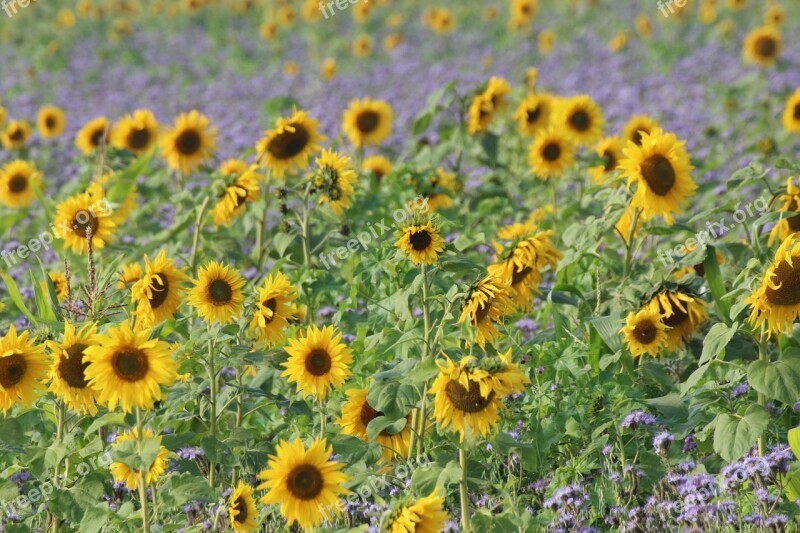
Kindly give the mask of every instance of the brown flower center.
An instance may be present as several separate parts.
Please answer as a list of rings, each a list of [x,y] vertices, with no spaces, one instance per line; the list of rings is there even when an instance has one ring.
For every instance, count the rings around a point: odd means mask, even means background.
[[[777,43],[772,37],[762,36],[757,39],[754,46],[754,50],[757,55],[763,58],[771,58],[775,56],[777,52]]]
[[[650,132],[647,132],[642,129],[637,129],[633,134],[631,138],[631,141],[635,144],[641,146],[642,140],[642,136],[643,130],[646,134]]]
[[[202,145],[202,139],[198,131],[194,130],[188,130],[181,132],[175,141],[175,148],[181,155],[188,156],[194,155],[198,152]]]
[[[26,189],[28,184],[28,180],[26,176],[20,174],[16,174],[9,179],[8,185],[9,191],[13,193],[21,193]]]
[[[150,142],[151,136],[151,132],[146,128],[139,129],[132,129],[127,138],[127,143],[128,147],[135,151],[141,150],[147,147]]]
[[[247,504],[244,498],[241,496],[237,498],[237,499],[233,507],[237,514],[233,519],[235,523],[242,524],[246,522],[248,518]]]
[[[478,309],[476,310],[475,314],[475,318],[473,322],[475,326],[483,322],[489,314],[492,307],[493,301],[489,300]]]
[[[85,370],[89,365],[89,361],[84,361],[83,352],[88,346],[80,343],[72,346],[67,349],[67,357],[61,356],[58,365],[58,372],[60,376],[71,388],[84,389],[89,385],[85,377]]]
[[[771,279],[774,285],[778,285],[780,288],[774,289],[767,287],[765,291],[766,297],[769,302],[774,305],[785,306],[791,306],[800,304],[800,266],[794,261],[795,267],[790,266],[786,261],[781,261],[773,271]]]
[[[118,378],[131,383],[139,381],[147,375],[149,368],[149,362],[145,353],[140,349],[133,347],[123,347],[113,355],[112,364]]]
[[[277,301],[274,297],[262,302],[262,306],[270,310],[272,313],[269,317],[265,316],[265,322],[268,324],[274,320],[275,316],[275,312],[277,308]]]
[[[587,112],[583,110],[577,110],[570,116],[569,121],[570,125],[577,131],[583,132],[589,129],[591,125],[591,120]]]
[[[384,415],[383,411],[377,411],[365,401],[364,402],[360,411],[360,419],[362,423],[365,427],[369,425],[370,422],[376,418]],[[392,435],[386,430],[382,430],[380,436],[388,437]]]
[[[793,118],[796,120],[800,120],[800,103],[799,103],[795,105],[793,111]]]
[[[223,305],[228,303],[232,300],[233,292],[231,286],[225,280],[217,279],[208,284],[208,294],[209,298],[214,305]]]
[[[668,317],[663,318],[662,321],[664,325],[670,328],[677,327],[685,321],[689,319],[688,313],[682,310],[674,304],[672,308],[673,313]],[[664,312],[663,308],[660,307],[662,316]],[[689,304],[684,303],[685,306]]]
[[[490,392],[489,396],[485,398],[480,394],[480,388],[479,384],[473,381],[469,381],[469,389],[466,388],[457,381],[450,380],[445,387],[445,393],[450,401],[458,410],[468,413],[478,413],[489,407],[495,396],[495,391]]]
[[[14,353],[8,356],[0,358],[0,384],[4,389],[8,389],[20,383],[23,379],[26,373],[27,367],[27,362],[22,354]]]
[[[644,178],[652,192],[659,196],[664,196],[668,194],[674,185],[676,180],[676,174],[669,160],[660,154],[649,156],[641,165],[641,172]]]
[[[515,267],[514,271],[512,275],[511,284],[516,285],[524,281],[526,278],[533,270],[531,267],[525,267],[519,270]]]
[[[646,345],[650,344],[656,339],[658,331],[657,326],[648,320],[636,324],[633,329],[633,337],[640,343]]]
[[[307,356],[305,360],[305,366],[307,371],[314,376],[322,376],[327,374],[331,370],[332,362],[330,355],[324,349],[313,349]]]
[[[270,141],[267,150],[277,159],[282,160],[291,159],[301,153],[308,145],[311,139],[309,132],[301,124],[292,124],[294,131],[285,131],[278,135]]]
[[[9,137],[12,141],[17,142],[24,140],[24,133],[22,129],[23,128],[14,128],[9,135]]]
[[[99,227],[99,219],[92,213],[85,210],[80,210],[74,217],[71,225],[74,232],[83,238],[87,238],[87,228],[91,228],[93,239],[96,235]]]
[[[149,301],[151,308],[156,309],[162,305],[166,300],[169,294],[169,281],[166,275],[162,273],[157,273],[152,277],[151,290],[151,296]]]
[[[420,230],[412,233],[409,238],[412,248],[416,251],[422,251],[428,248],[432,241],[432,237],[427,230]]]
[[[356,119],[356,125],[361,133],[368,134],[374,131],[379,126],[380,118],[378,114],[374,111],[366,111],[359,114]]]
[[[551,162],[557,161],[560,157],[561,153],[561,148],[559,144],[554,142],[552,142],[546,145],[545,145],[542,151],[542,155],[546,161]]]
[[[316,466],[306,464],[295,467],[289,474],[286,481],[288,491],[296,498],[303,500],[311,500],[318,496],[322,491],[324,487],[324,483],[322,475]]]
[[[47,116],[45,120],[45,125],[47,129],[54,129],[57,123],[55,117],[51,116]]]
[[[93,132],[90,136],[90,144],[94,147],[98,146],[105,141],[104,136],[105,132],[105,128],[99,128]]]
[[[528,124],[535,124],[538,120],[541,115],[541,106],[534,107],[536,108],[528,109],[526,115],[526,119]]]
[[[606,162],[604,166],[604,172],[611,172],[617,168],[617,159],[613,151],[607,149],[604,151],[603,156],[605,158]]]

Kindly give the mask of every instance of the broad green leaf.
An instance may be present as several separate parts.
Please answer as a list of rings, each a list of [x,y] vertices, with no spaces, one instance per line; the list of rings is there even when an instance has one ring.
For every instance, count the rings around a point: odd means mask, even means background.
[[[698,364],[701,366],[706,364],[716,357],[723,355],[726,347],[731,340],[738,329],[738,323],[734,323],[730,326],[723,323],[718,323],[713,325],[707,334],[703,342],[703,350]]]
[[[792,356],[785,356],[776,362],[769,362],[758,360],[751,363],[748,368],[748,381],[754,389],[771,399],[778,400],[790,406],[800,400],[800,356]]]
[[[713,442],[714,450],[726,461],[730,463],[739,459],[752,447],[765,430],[769,422],[769,416],[766,410],[758,404],[751,404],[743,416],[731,415],[724,413],[717,416]]]

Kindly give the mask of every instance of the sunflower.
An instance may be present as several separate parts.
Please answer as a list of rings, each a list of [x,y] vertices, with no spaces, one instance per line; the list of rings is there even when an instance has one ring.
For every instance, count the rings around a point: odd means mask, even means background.
[[[253,497],[254,490],[251,486],[240,481],[233,490],[229,498],[228,509],[228,515],[230,518],[230,524],[235,533],[248,533],[256,530],[257,526],[258,511],[256,508],[256,503]]]
[[[438,487],[429,495],[416,500],[413,504],[403,506],[394,516],[387,533],[437,533],[445,530],[445,524],[451,518],[444,507],[444,498],[440,495]]]
[[[392,133],[393,110],[387,102],[381,100],[361,99],[352,100],[343,115],[342,130],[356,147],[370,146],[377,146]]]
[[[0,140],[5,148],[9,150],[24,147],[27,143],[31,134],[31,127],[26,121],[11,120],[6,125],[4,131],[0,135]]]
[[[107,117],[97,117],[86,123],[79,131],[76,137],[76,145],[85,155],[89,155],[98,148],[105,145],[109,142],[110,135],[111,123]]]
[[[141,109],[135,111],[133,114],[125,116],[118,120],[112,129],[110,138],[112,144],[115,148],[129,150],[137,155],[141,155],[149,150],[149,149],[158,139],[160,126],[151,110]]]
[[[357,173],[353,170],[349,157],[339,154],[331,150],[324,150],[316,160],[317,168],[309,177],[316,190],[321,193],[318,203],[328,202],[336,215],[340,215],[351,206],[350,198],[355,194],[354,186],[357,182]]]
[[[628,205],[623,212],[620,218],[615,225],[615,228],[626,243],[630,236],[631,229],[632,229],[631,225],[634,221],[635,208],[629,205]],[[637,216],[633,237],[638,237],[641,224],[641,217]]]
[[[220,262],[212,261],[199,270],[198,279],[194,281],[195,287],[190,290],[189,294],[188,303],[198,309],[198,314],[206,321],[211,323],[216,322],[224,324],[236,321],[242,313],[244,300],[242,289],[245,283],[236,270]]]
[[[768,243],[770,246],[777,238],[782,242],[790,235],[800,231],[800,184],[795,184],[796,177],[787,177],[786,192],[781,194],[778,199],[781,203],[778,209],[779,212],[787,213],[787,216],[778,221],[773,228],[769,236]]]
[[[561,177],[574,162],[574,147],[567,136],[554,127],[539,133],[534,139],[529,150],[529,163],[534,174],[543,179]]]
[[[588,95],[580,95],[562,100],[559,104],[555,123],[561,125],[569,139],[574,145],[591,145],[602,137],[602,131],[605,121],[603,113],[599,106]]]
[[[457,186],[456,174],[445,171],[442,167],[437,167],[436,171],[427,184],[420,192],[421,196],[427,199],[428,209],[433,213],[439,210],[448,208],[453,205],[453,200],[450,194],[455,193]]]
[[[647,302],[645,308],[660,313],[663,324],[668,328],[667,335],[666,350],[671,351],[677,350],[691,335],[694,331],[708,319],[705,301],[682,290],[670,290],[666,289],[660,291]]]
[[[662,321],[660,313],[654,309],[645,308],[637,312],[632,312],[627,316],[626,324],[620,331],[623,335],[628,349],[633,356],[640,356],[644,354],[655,356],[667,346],[667,328]]]
[[[97,412],[97,391],[89,385],[89,381],[86,376],[86,370],[90,363],[84,357],[86,348],[98,344],[95,324],[88,324],[82,328],[77,333],[73,324],[66,321],[64,335],[60,344],[49,340],[48,344],[54,357],[50,370],[50,382],[49,390],[64,401],[69,408],[80,414],[88,413],[94,416]]]
[[[66,119],[63,110],[57,107],[48,105],[41,108],[38,113],[37,126],[41,136],[46,139],[54,138],[60,136],[64,131],[66,124]]]
[[[288,520],[290,527],[295,521],[304,529],[310,529],[317,526],[330,516],[341,514],[339,495],[349,493],[342,485],[351,479],[342,472],[343,463],[331,460],[332,449],[324,439],[315,440],[307,450],[299,437],[290,443],[281,439],[276,448],[276,454],[269,457],[267,468],[258,474],[258,478],[265,481],[256,489],[269,491],[260,499],[264,504],[280,504],[280,513]]]
[[[52,271],[47,274],[53,285],[58,303],[62,303],[67,296],[69,287],[67,285],[66,277],[64,273],[59,271]],[[42,281],[41,286],[46,295],[48,290],[46,281]]]
[[[258,299],[255,313],[250,323],[249,329],[252,333],[257,331],[259,340],[269,347],[281,341],[284,337],[284,330],[289,324],[289,320],[293,319],[295,315],[293,305],[298,296],[297,288],[292,285],[283,273],[279,272],[274,275],[267,276],[263,286],[258,289]]]
[[[161,446],[161,436],[156,437],[155,433],[147,428],[143,428],[142,435],[142,439],[156,439],[159,444],[159,451],[153,462],[145,474],[144,479],[145,486],[155,483],[166,471],[168,464],[168,460],[169,452],[166,447]],[[120,483],[124,483],[128,490],[134,490],[141,479],[141,472],[133,468],[122,462],[112,462],[111,469],[115,482]],[[133,428],[121,435],[117,436],[112,447],[116,447],[125,441],[138,440],[139,433],[138,428]]]
[[[252,203],[258,200],[260,196],[259,175],[248,169],[236,177],[234,181],[230,186],[226,187],[222,195],[210,212],[214,220],[215,228],[221,225],[230,226],[233,219],[243,213],[247,203]]]
[[[143,270],[140,263],[133,262],[124,264],[120,272],[118,280],[117,288],[121,290],[127,286],[135,283],[143,276]]]
[[[114,181],[117,175],[110,173],[106,173],[95,177],[86,190],[92,200],[97,204],[101,202],[107,202],[108,190],[108,186],[110,182]],[[136,185],[133,184],[124,200],[111,214],[112,221],[118,226],[124,223],[129,213],[135,209],[138,189]]]
[[[275,128],[265,132],[265,137],[260,140],[256,148],[261,157],[260,163],[268,167],[276,177],[282,177],[286,171],[304,168],[307,164],[310,156],[321,149],[319,143],[326,139],[318,133],[319,122],[309,117],[305,111],[295,110],[290,118],[285,117],[279,118]]]
[[[96,345],[90,346],[84,350],[85,360],[90,363],[84,374],[90,386],[98,390],[98,402],[106,404],[109,410],[114,410],[119,403],[124,413],[131,412],[133,407],[151,409],[155,401],[162,399],[161,385],[170,386],[177,377],[177,363],[172,357],[173,348],[167,343],[157,339],[150,339],[150,329],[138,329],[134,332],[127,321],[123,321],[119,326],[109,328],[107,332],[98,336]]]
[[[372,53],[374,45],[372,39],[367,35],[359,35],[353,40],[352,45],[352,51],[355,56],[361,58],[368,56]]]
[[[491,123],[493,118],[493,112],[491,104],[491,99],[486,94],[482,93],[475,96],[472,101],[468,110],[468,133],[473,134],[486,131]]]
[[[321,75],[322,79],[327,80],[331,80],[336,76],[337,66],[336,60],[332,58],[326,58],[321,65],[320,70]]]
[[[447,357],[443,363],[437,363],[440,372],[430,389],[430,394],[435,395],[434,404],[434,416],[441,429],[450,429],[460,434],[460,441],[465,440],[467,433],[484,437],[493,432],[497,425],[500,417],[498,409],[503,406],[502,397],[514,393],[521,393],[530,380],[510,359],[511,349],[505,353],[494,357],[486,357],[480,360],[472,356],[464,357],[457,365]]]
[[[637,145],[641,146],[642,142],[642,133],[646,133],[650,135],[662,128],[657,121],[648,115],[637,115],[630,118],[623,128],[623,140],[630,141]]]
[[[0,107],[0,126],[2,126],[5,122],[7,118],[7,110],[1,104]]]
[[[762,66],[770,66],[774,65],[782,49],[782,38],[781,34],[775,26],[764,26],[751,31],[745,38],[743,45],[743,52],[745,59],[749,62]]]
[[[27,207],[37,198],[32,185],[34,184],[41,190],[43,186],[42,177],[41,173],[32,162],[20,160],[14,160],[4,165],[0,170],[0,203],[8,207]]]
[[[19,336],[13,323],[7,333],[0,341],[0,408],[5,414],[17,402],[23,405],[31,405],[37,397],[37,392],[45,387],[40,383],[47,377],[48,361],[44,353],[45,345],[35,345],[33,339],[29,338],[29,331],[23,331]]]
[[[776,4],[768,7],[764,14],[764,25],[780,26],[784,23],[785,17],[785,12],[783,8],[779,5]]]
[[[800,134],[800,89],[797,89],[789,98],[786,103],[782,116],[782,123],[784,128],[787,132]]]
[[[209,119],[195,110],[179,115],[175,122],[175,127],[165,132],[161,139],[161,151],[170,167],[174,170],[178,170],[184,174],[194,171],[198,166],[211,159],[216,149],[217,129],[209,125]]]
[[[369,441],[367,430],[369,423],[376,418],[385,414],[375,409],[367,401],[367,389],[352,389],[347,391],[347,401],[343,404],[341,417],[336,423],[342,427],[342,434],[355,436],[365,441]],[[406,457],[410,443],[411,431],[411,418],[409,413],[406,420],[406,424],[401,431],[392,434],[388,429],[382,430],[375,441],[383,447],[383,461],[390,462],[395,456]]]
[[[417,265],[429,265],[436,264],[440,254],[445,250],[445,242],[439,232],[439,228],[431,221],[418,224],[413,223],[405,227],[397,234],[398,238],[395,245],[398,249],[407,254],[412,262]]]
[[[550,29],[543,29],[539,34],[537,39],[537,43],[540,53],[545,54],[545,55],[551,53],[556,43],[556,36],[554,32]]]
[[[379,182],[386,176],[391,173],[393,167],[391,162],[385,157],[378,155],[373,155],[365,158],[362,163],[362,171],[364,172],[371,173],[377,180]]]
[[[167,257],[165,250],[161,250],[152,262],[147,255],[144,256],[145,264],[144,274],[139,276],[137,280],[131,288],[131,294],[132,302],[137,305],[134,313],[138,326],[145,327],[151,327],[159,323],[172,318],[182,302],[182,298],[185,290],[180,284],[190,279],[184,272],[185,268],[178,268],[171,259]]]
[[[111,237],[116,225],[111,214],[108,210],[98,208],[97,204],[88,193],[83,193],[68,198],[59,204],[56,209],[55,224],[56,228],[56,238],[64,239],[66,244],[76,253],[88,253],[87,230],[91,229],[93,250],[98,250],[104,247]]]
[[[617,34],[610,39],[608,43],[608,47],[610,51],[616,53],[626,48],[628,44],[630,39],[630,35],[628,31],[624,31]]]
[[[282,365],[287,369],[280,375],[287,377],[289,382],[297,384],[297,389],[304,398],[311,396],[320,399],[325,399],[331,389],[340,387],[351,374],[350,366],[353,356],[352,352],[346,345],[341,342],[342,334],[337,332],[333,326],[325,326],[322,330],[313,324],[305,332],[305,336],[301,330],[297,338],[289,340],[289,346],[285,349],[290,358]]]
[[[617,137],[607,137],[598,142],[595,148],[595,153],[603,159],[604,163],[601,165],[590,167],[589,172],[594,182],[599,185],[605,184],[608,179],[610,174],[617,170],[618,161],[623,157],[621,140]]]
[[[790,333],[794,322],[800,314],[800,293],[797,272],[800,265],[800,245],[797,234],[793,233],[784,240],[776,252],[773,263],[768,267],[763,277],[760,287],[745,300],[750,306],[752,310],[749,320],[753,325],[758,326],[766,325],[768,331],[778,334],[783,332]]]
[[[519,132],[523,135],[533,137],[540,131],[546,128],[549,124],[551,115],[554,108],[554,100],[551,94],[542,93],[540,94],[530,94],[521,102],[513,117],[517,120]]]
[[[637,184],[636,191],[631,202],[632,206],[640,209],[644,220],[648,220],[657,215],[663,216],[667,224],[671,225],[674,221],[673,213],[678,213],[686,198],[694,194],[696,186],[690,176],[692,168],[685,146],[685,141],[678,141],[674,134],[658,130],[652,134],[643,133],[641,147],[629,141],[623,151],[624,157],[620,160],[618,168],[622,171],[622,176],[627,178],[629,187],[634,180]]]
[[[641,14],[636,17],[635,22],[635,27],[638,34],[642,37],[646,39],[650,38],[652,36],[653,30],[652,24],[650,20],[646,15]]]
[[[477,336],[476,341],[482,349],[487,341],[494,346],[494,340],[501,335],[494,325],[512,312],[513,308],[513,303],[511,299],[512,291],[511,286],[496,275],[490,274],[471,287],[462,306],[462,311],[458,323],[462,323],[468,318],[472,327],[477,328]]]
[[[515,27],[521,27],[530,23],[537,13],[538,7],[538,0],[511,0],[510,6],[511,24]]]

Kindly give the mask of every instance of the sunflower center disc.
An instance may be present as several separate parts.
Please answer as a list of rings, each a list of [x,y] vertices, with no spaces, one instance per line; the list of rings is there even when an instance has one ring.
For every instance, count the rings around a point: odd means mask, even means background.
[[[308,354],[305,362],[306,370],[311,374],[315,376],[321,376],[327,374],[331,368],[331,357],[325,350],[315,349]]]
[[[543,148],[542,154],[545,159],[550,162],[556,161],[559,159],[561,152],[561,148],[559,144],[555,143],[550,143]]]
[[[158,273],[153,276],[153,280],[151,284],[151,295],[149,301],[151,308],[155,309],[161,306],[166,300],[169,294],[169,282],[167,277],[162,273]]]
[[[113,356],[113,366],[116,371],[118,377],[129,382],[135,382],[140,380],[147,374],[149,367],[147,358],[141,350],[134,348],[124,348]]]
[[[11,193],[19,193],[23,191],[27,188],[27,183],[28,181],[26,177],[22,175],[14,175],[9,181],[8,187]]]
[[[488,316],[492,306],[492,300],[486,302],[483,306],[476,310],[475,315],[475,321],[474,326],[484,321],[484,319]]]
[[[584,131],[588,129],[591,124],[590,118],[586,112],[582,110],[578,110],[571,115],[569,121],[572,127],[579,131]]]
[[[376,410],[365,401],[362,405],[360,413],[360,419],[362,423],[366,427],[371,421],[380,416],[384,416],[384,412]],[[382,430],[380,434],[382,436],[391,436],[386,430]]]
[[[755,44],[755,50],[758,55],[762,57],[768,58],[772,57],[775,53],[777,48],[775,41],[771,38],[767,37],[762,37],[757,40]]]
[[[236,516],[232,519],[239,523],[243,523],[247,521],[248,516],[246,503],[243,497],[240,496],[236,501],[234,508],[237,512]]]
[[[149,144],[150,138],[150,132],[145,128],[140,129],[135,129],[131,131],[128,137],[127,142],[129,147],[135,150],[140,150],[144,148]]]
[[[310,136],[307,130],[298,124],[293,124],[294,131],[285,131],[277,136],[269,143],[268,150],[274,157],[281,160],[290,159],[301,153],[306,147],[310,140]]]
[[[56,125],[56,121],[54,117],[50,116],[48,116],[45,121],[45,126],[46,124],[47,129],[53,129]]]
[[[793,118],[796,120],[800,120],[800,104],[796,104],[793,111]]]
[[[181,133],[176,140],[175,145],[177,150],[183,155],[193,155],[200,149],[202,142],[201,138],[198,132],[193,130],[189,130]]]
[[[537,108],[529,109],[526,114],[526,119],[528,124],[533,124],[537,122],[541,114],[541,110],[539,106],[535,107]]]
[[[773,285],[780,285],[779,289],[774,289],[767,287],[765,291],[767,299],[771,304],[783,306],[790,306],[800,304],[800,269],[795,262],[794,268],[784,261],[775,268],[772,278]]]
[[[303,500],[310,500],[315,498],[323,490],[323,479],[321,473],[315,466],[309,465],[301,465],[294,468],[289,474],[287,480],[287,489],[297,498]]]
[[[68,357],[61,356],[58,367],[58,372],[60,376],[70,387],[78,389],[83,389],[87,387],[88,383],[85,378],[85,369],[89,366],[88,362],[83,361],[83,352],[88,346],[84,344],[75,344],[67,349],[67,353]]]
[[[633,143],[640,146],[642,142],[642,132],[638,129],[633,135],[631,139]]]
[[[99,146],[102,142],[105,131],[104,129],[99,129],[94,131],[90,137],[90,143],[95,147]]]
[[[654,323],[648,321],[637,323],[633,330],[634,336],[639,343],[646,345],[652,343],[656,338],[658,330]]]
[[[445,392],[449,400],[458,410],[468,413],[477,413],[482,411],[491,403],[495,396],[495,391],[490,392],[489,396],[485,398],[481,396],[479,384],[473,381],[470,381],[469,391],[458,382],[450,380],[445,388]]]
[[[0,358],[0,386],[6,389],[10,388],[21,382],[25,375],[27,368],[27,363],[24,357],[20,354],[15,353],[6,357]]]
[[[265,322],[268,324],[274,320],[275,316],[275,312],[277,308],[277,301],[274,297],[269,299],[264,302],[262,302],[262,306],[270,310],[273,313],[269,317],[265,317]]]
[[[690,317],[689,315],[676,306],[673,305],[673,314],[668,317],[663,318],[662,321],[664,325],[670,328],[673,328],[681,324]],[[662,316],[664,312],[663,307],[661,309]]]
[[[87,238],[87,228],[91,228],[93,239],[96,234],[99,226],[98,218],[92,213],[81,209],[76,215],[72,222],[72,227],[75,233],[83,238]]]
[[[427,249],[431,243],[432,239],[428,231],[424,230],[412,233],[409,238],[412,248],[416,251],[421,251]]]
[[[610,150],[605,150],[603,156],[606,160],[604,167],[604,172],[610,172],[616,169],[617,163],[616,157],[614,155]]]
[[[669,160],[665,157],[661,155],[654,155],[647,158],[641,165],[641,172],[651,190],[659,196],[664,196],[669,193],[675,183],[676,177],[675,172]]]
[[[378,126],[380,121],[379,117],[377,113],[372,111],[367,111],[358,115],[356,122],[358,129],[363,133],[370,133],[375,130]]]
[[[525,267],[520,270],[515,269],[512,277],[511,284],[516,285],[520,283],[526,279],[526,277],[534,270],[530,267]]]
[[[232,297],[232,290],[230,286],[225,280],[217,279],[210,283],[208,287],[208,290],[210,298],[215,305],[220,305],[228,303]]]
[[[24,136],[23,130],[18,128],[13,130],[9,136],[12,141],[18,142],[23,140]]]

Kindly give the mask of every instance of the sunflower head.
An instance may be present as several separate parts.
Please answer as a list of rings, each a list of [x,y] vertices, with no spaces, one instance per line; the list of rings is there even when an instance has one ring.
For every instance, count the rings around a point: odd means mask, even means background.
[[[85,349],[98,343],[96,328],[93,324],[85,325],[78,333],[72,324],[67,321],[62,341],[58,343],[51,341],[47,342],[54,356],[50,371],[50,377],[51,381],[49,389],[65,402],[69,408],[79,413],[96,414],[97,391],[91,387],[86,376],[86,370],[90,363],[85,358]]]
[[[31,134],[31,127],[26,121],[11,120],[6,124],[5,128],[0,135],[0,140],[5,148],[9,150],[23,147],[27,144]]]
[[[781,34],[777,28],[773,26],[764,26],[751,31],[745,38],[743,46],[743,55],[748,62],[756,64],[760,66],[771,66],[775,64],[782,50],[783,43]]]
[[[351,101],[343,116],[342,130],[356,147],[369,146],[377,146],[390,135],[392,130],[393,110],[387,102],[381,100],[362,99]]]
[[[210,126],[209,119],[194,109],[191,113],[179,115],[173,128],[165,132],[161,140],[161,147],[163,155],[172,169],[187,174],[193,171],[200,165],[210,160],[216,149],[216,139],[218,132],[216,128]]]
[[[188,302],[197,309],[200,316],[206,321],[212,323],[216,322],[224,324],[237,320],[242,313],[244,300],[242,289],[246,285],[244,281],[236,270],[220,262],[213,261],[200,268],[198,279],[194,281],[195,286],[190,290]]]
[[[800,134],[800,89],[797,89],[788,99],[785,105],[782,115],[782,123],[785,130],[790,133]]]
[[[785,332],[789,333],[800,312],[800,267],[800,242],[798,242],[798,234],[792,232],[782,243],[776,252],[772,264],[767,268],[760,285],[746,300],[752,310],[749,321],[756,326],[765,326],[768,331],[777,334]]]
[[[651,135],[657,130],[661,129],[659,123],[654,119],[647,115],[637,115],[628,120],[623,129],[623,139],[626,141],[630,141],[637,145],[641,146],[642,142],[642,132]]]
[[[141,471],[133,468],[122,462],[112,462],[111,469],[115,482],[120,483],[124,483],[128,490],[134,490],[141,479]],[[146,486],[156,482],[156,480],[164,474],[166,470],[169,453],[167,449],[163,446],[159,446],[159,451],[153,462],[145,473],[144,482]],[[124,442],[139,439],[139,431],[136,427],[116,437],[113,446],[115,447]],[[144,428],[141,437],[143,440],[148,439],[155,439],[160,445],[161,441],[161,436],[156,436],[154,432],[148,428]]]
[[[342,434],[355,436],[365,441],[369,441],[367,427],[375,419],[385,414],[373,408],[367,400],[368,389],[352,389],[347,391],[347,401],[343,404],[341,417],[337,422],[342,428]],[[411,433],[411,418],[409,413],[406,420],[406,424],[403,429],[398,432],[394,432],[388,428],[380,432],[375,440],[383,447],[383,460],[389,462],[396,456],[403,457],[407,456]]]
[[[535,94],[531,93],[521,102],[514,115],[517,122],[520,133],[527,136],[534,136],[539,132],[547,128],[550,122],[554,109],[554,100],[552,96],[546,93]]]
[[[0,408],[5,413],[17,403],[24,405],[31,405],[38,395],[38,391],[44,388],[42,382],[47,375],[48,361],[44,353],[46,345],[40,344],[35,344],[28,331],[24,331],[19,335],[13,323],[4,337],[0,338]]]
[[[370,174],[374,176],[378,182],[381,182],[383,178],[391,173],[393,167],[391,162],[386,157],[378,155],[373,155],[365,158],[362,163],[362,171]]]
[[[630,353],[634,356],[640,356],[644,354],[655,356],[667,346],[667,328],[662,321],[661,316],[657,309],[645,308],[637,312],[632,312],[627,316],[626,324],[621,330]]]
[[[76,253],[88,253],[88,237],[91,233],[92,244],[94,251],[103,248],[110,239],[117,226],[112,215],[107,206],[107,201],[97,201],[88,193],[82,193],[67,199],[59,204],[56,209],[56,238],[64,239],[66,244]]]
[[[41,136],[46,139],[54,138],[60,136],[64,131],[66,124],[66,119],[63,110],[55,106],[48,105],[41,108],[38,113],[37,126]]]
[[[60,271],[50,271],[48,276],[53,285],[58,303],[62,303],[66,298],[69,292],[69,288],[65,274]],[[46,294],[48,290],[46,281],[42,281],[41,284],[43,290]]]
[[[708,315],[705,302],[686,286],[667,283],[658,288],[654,294],[646,300],[642,308],[658,312],[664,325],[667,329],[666,350],[671,352],[679,349],[704,322],[708,319]]]
[[[43,184],[41,173],[32,162],[20,160],[14,160],[4,165],[0,170],[0,203],[8,207],[28,207],[36,198],[34,187],[42,188]]]
[[[131,288],[131,298],[136,307],[134,314],[137,320],[137,324],[143,327],[151,327],[161,322],[172,318],[180,305],[185,289],[180,285],[190,279],[184,272],[185,267],[179,268],[167,256],[165,250],[161,250],[152,262],[146,254],[144,273],[139,275]]]
[[[564,132],[574,145],[590,145],[600,139],[605,121],[603,113],[599,106],[588,95],[580,95],[562,100],[559,105],[556,122],[562,127]]]
[[[107,117],[97,117],[86,123],[79,131],[76,138],[76,145],[85,155],[89,155],[102,146],[106,145],[109,141],[110,137],[111,123]]]
[[[299,169],[306,166],[311,155],[321,149],[320,144],[326,138],[318,133],[319,122],[309,117],[305,111],[295,110],[290,118],[283,117],[278,120],[275,128],[266,132],[264,137],[259,141],[256,148],[260,156],[260,163],[268,167],[274,176],[282,178],[287,171]]]
[[[235,533],[248,533],[256,530],[257,526],[258,513],[254,496],[254,488],[240,481],[233,490],[229,498],[228,505],[228,512],[231,527]]]
[[[331,149],[323,151],[316,161],[316,169],[309,177],[313,186],[320,194],[319,203],[329,203],[336,215],[341,215],[351,204],[350,199],[355,193],[354,186],[357,182],[357,175],[353,168],[349,157],[337,153]]]
[[[418,499],[412,503],[408,502],[395,512],[391,517],[389,530],[393,533],[433,532],[444,531],[446,522],[451,519],[444,506],[444,499],[440,494],[440,490],[438,486],[430,495]]]
[[[622,143],[620,139],[616,137],[607,137],[598,142],[595,148],[595,152],[602,160],[602,164],[597,166],[590,167],[589,172],[594,182],[599,185],[605,184],[609,179],[611,174],[617,170],[618,163],[622,156]]]
[[[233,219],[241,215],[245,210],[248,204],[251,204],[259,199],[260,195],[260,181],[263,177],[246,167],[243,172],[235,176],[232,182],[226,186],[216,203],[210,212],[214,220],[215,227],[222,225],[229,226]],[[223,173],[229,169],[231,168],[223,169]]]
[[[128,150],[138,155],[145,153],[157,142],[160,128],[160,126],[152,112],[145,109],[140,109],[129,115],[123,117],[116,123],[111,132],[111,142],[114,147],[121,150]]]
[[[279,272],[266,278],[263,286],[258,289],[258,299],[255,312],[249,326],[250,332],[256,332],[260,340],[268,347],[274,345],[283,340],[285,329],[296,316],[296,311],[293,305],[298,296],[297,288],[292,285],[283,273]]]
[[[513,310],[513,303],[511,299],[512,291],[511,286],[496,274],[490,274],[480,280],[471,287],[463,302],[461,314],[458,323],[462,323],[468,319],[471,326],[477,329],[476,341],[482,349],[487,341],[491,344],[500,336],[500,332],[496,329],[496,324],[501,322],[504,317],[509,315]]]
[[[289,340],[289,346],[285,349],[290,358],[283,364],[285,369],[282,375],[291,383],[296,383],[298,391],[304,397],[310,397],[325,399],[332,389],[340,387],[352,373],[350,367],[353,357],[352,350],[342,342],[342,334],[336,331],[333,326],[326,326],[321,329],[312,324],[305,332],[299,332],[297,338]]]
[[[395,245],[398,249],[407,254],[412,263],[419,265],[429,265],[436,264],[440,254],[445,250],[445,240],[441,237],[439,228],[435,221],[431,219],[423,221],[412,221],[397,233],[398,238]]]
[[[574,163],[574,146],[566,135],[554,127],[537,134],[529,149],[529,163],[534,174],[543,179],[548,179],[562,176]]]

